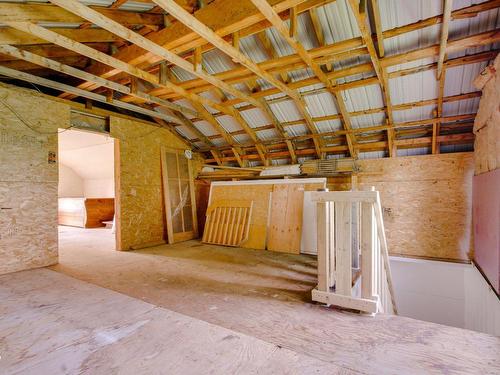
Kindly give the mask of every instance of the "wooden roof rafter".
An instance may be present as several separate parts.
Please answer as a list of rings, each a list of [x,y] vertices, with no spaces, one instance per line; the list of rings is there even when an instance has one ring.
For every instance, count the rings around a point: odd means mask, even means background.
[[[160,86],[173,91],[193,102],[196,102],[202,105],[207,105],[231,116],[235,113],[228,108],[217,103],[211,100],[198,95],[190,93],[169,81],[160,82],[159,77],[151,74],[115,58],[93,49],[85,45],[78,43],[42,27],[37,25],[25,22],[9,22],[8,25],[22,31],[28,32],[42,37],[51,42],[76,51],[88,57],[123,71],[131,75],[139,78],[154,85]],[[190,113],[191,110],[172,104],[174,110]]]
[[[438,83],[438,88],[437,117],[441,117],[442,115],[444,90],[446,75],[446,70],[444,63],[447,56],[446,49],[448,41],[449,27],[451,19],[453,0],[444,0],[443,19],[441,27],[441,31],[439,53],[436,72]],[[433,139],[431,152],[434,154],[440,152],[439,142],[440,128],[441,123],[437,122],[433,124]]]
[[[391,122],[367,127],[351,132],[343,130],[333,135],[326,133],[291,136],[287,133],[287,127],[300,121],[289,121],[281,124],[270,116],[270,124],[255,128],[246,123],[240,112],[254,108],[269,108],[269,104],[287,99],[281,97],[266,101],[266,96],[283,92],[279,88],[265,89],[251,86],[260,76],[246,67],[242,67],[212,75],[224,84],[231,85],[238,83],[245,83],[251,91],[247,96],[254,104],[241,97],[228,98],[216,87],[216,94],[222,94],[220,102],[201,97],[203,102],[197,102],[206,112],[214,123],[218,124],[221,134],[226,140],[227,146],[211,147],[211,140],[220,136],[205,136],[200,131],[192,141],[202,140],[210,149],[225,150],[223,156],[232,155],[239,165],[258,158],[265,164],[275,157],[274,150],[286,150],[292,162],[302,155],[317,154],[319,143],[319,150],[323,157],[326,152],[339,152],[348,150],[349,146],[338,142],[343,136],[360,138],[360,142],[374,142],[378,144],[357,146],[356,150],[364,150],[375,149],[383,144],[394,154],[395,146],[404,148],[428,143],[420,138],[430,136],[433,152],[439,149],[438,145],[441,140],[446,140],[447,144],[451,142],[470,141],[466,136],[446,138],[454,132],[451,127],[442,121],[452,121],[443,117],[442,112],[443,103],[452,99],[444,97],[444,73],[441,77],[437,99],[423,100],[414,105],[428,105],[432,102],[436,107],[436,112],[433,116],[431,125],[427,122],[410,122],[406,124],[393,124],[391,128]],[[375,55],[381,69],[386,74],[381,81],[380,74],[359,80],[350,80],[345,84],[341,84],[335,89],[337,93],[353,88],[380,83],[390,78],[399,77],[427,70],[436,69],[441,63],[434,63],[387,73],[385,69],[393,65],[433,56],[439,57],[443,48],[445,52],[441,68],[444,72],[446,68],[463,64],[487,60],[495,53],[492,51],[447,61],[445,54],[462,50],[472,46],[489,44],[500,40],[499,30],[488,31],[456,40],[452,40],[444,46],[430,46],[402,54],[382,57],[381,47],[385,39],[423,28],[435,24],[448,22],[445,16],[439,15],[431,18],[385,31],[377,28],[377,22],[372,18],[375,34],[368,33],[364,36],[307,51],[316,66],[328,64],[355,56],[370,55],[373,64],[363,63],[335,71],[322,70],[328,81],[360,73],[377,73],[377,67],[372,56]],[[110,98],[106,91],[110,89],[107,85],[118,84],[124,96],[119,99],[126,103],[135,103],[152,108],[158,105],[160,100],[168,101],[187,98],[186,94],[195,94],[214,89],[212,84],[200,78],[190,81],[176,82],[177,92],[161,85],[153,90],[147,89],[145,94],[150,96],[152,107],[132,89],[137,81],[129,72],[119,74],[119,69],[112,66],[112,70],[107,69],[107,73],[101,74],[103,65],[93,63],[85,73],[96,72],[87,88]],[[248,14],[238,20],[248,20],[238,25],[239,29],[233,28],[232,19],[226,24],[213,29],[226,40],[235,40],[237,45],[240,37],[261,32],[270,26],[269,22],[247,7]],[[314,14],[315,7],[332,1],[306,0],[269,0],[275,11],[281,7],[278,13],[281,20],[291,18],[292,29],[296,29],[296,21],[298,13],[312,9]],[[299,55],[295,55],[266,61],[256,65],[273,76],[284,75],[310,64]],[[178,34],[173,38],[183,38],[181,44],[175,45],[174,39],[165,39],[176,54],[192,45],[197,45],[198,62],[203,51],[209,51],[212,47],[203,38],[193,37],[193,33]],[[451,19],[473,17],[479,12],[500,6],[500,1],[492,0],[449,12]],[[144,61],[142,56],[134,57],[130,55],[132,66],[151,74],[155,68],[151,69],[150,61],[160,61],[157,56],[149,54]],[[221,115],[231,115],[241,126],[242,130],[226,132],[217,119]],[[412,108],[410,102],[394,106],[388,106],[387,101],[383,108],[374,108],[364,111],[348,112],[348,116],[385,111],[392,107],[392,111]],[[312,117],[306,110],[302,124],[315,129],[315,122],[336,118],[343,121],[342,114]],[[322,81],[318,76],[305,79],[286,84],[287,89],[295,91]],[[279,137],[271,139],[262,133],[262,142],[257,135],[258,130],[277,129]],[[250,141],[239,145],[233,136],[246,133],[250,131]],[[114,51],[113,56],[128,56],[123,52],[136,50],[132,44]],[[434,124],[439,125],[443,122],[443,133],[436,131],[429,135],[430,126]],[[28,59],[20,60],[10,60],[0,57],[0,63],[8,64],[18,61],[25,61],[29,64]],[[469,130],[464,123],[457,123],[456,132]],[[316,95],[327,90],[315,88],[305,95]],[[463,99],[474,96],[475,92],[454,96]],[[205,119],[197,110],[198,114],[194,121]],[[387,130],[388,135],[387,140],[379,137]],[[410,137],[407,139],[396,139],[396,128],[398,136]],[[467,118],[455,117],[453,121],[463,121]],[[156,32],[151,32],[147,38],[155,38]],[[218,111],[207,111],[204,104]],[[367,39],[371,39],[373,48],[368,47]],[[50,55],[44,56],[43,52],[39,55],[53,60]],[[179,22],[175,22],[176,29],[180,30]],[[373,6],[377,1],[367,0]],[[328,138],[328,147],[322,143]],[[185,95],[181,95],[179,89],[183,89]],[[316,143],[315,147],[311,148],[312,141]],[[37,36],[33,35],[30,39],[36,40]],[[217,0],[221,5],[225,0]],[[124,39],[116,37],[118,42]],[[22,40],[17,32],[17,39]],[[176,121],[177,126],[183,121]],[[417,127],[407,131],[406,128]],[[82,59],[90,59],[83,55]],[[32,69],[26,64],[26,69]],[[47,51],[54,48],[49,46]],[[108,81],[105,86],[101,83]],[[100,52],[111,53],[105,50]],[[204,10],[212,7],[206,6]],[[227,32],[232,28],[232,33]],[[163,46],[163,41],[158,45]],[[158,30],[157,25],[153,29]],[[77,57],[76,53],[71,57]],[[172,128],[172,124],[167,125]],[[405,129],[403,133],[400,129]]]
[[[279,16],[273,9],[266,0],[251,0],[254,5],[262,12],[267,19],[276,29],[287,42],[297,53],[306,64],[312,69],[315,74],[325,86],[329,90],[336,87],[336,83],[332,84],[324,72],[322,71],[320,66],[316,64],[311,56],[295,37],[293,31],[286,26]],[[342,115],[342,121],[346,129],[347,130],[351,129],[350,119],[343,99],[339,91],[331,90],[332,93],[339,111]],[[353,146],[355,140],[350,134],[346,134],[346,139],[351,157],[357,157],[356,152]],[[309,117],[307,121],[313,121]]]
[[[399,104],[392,107],[396,111],[431,105],[436,105],[438,99],[430,99],[419,101]],[[442,98],[444,103],[448,103],[480,97],[482,93],[479,91],[469,93],[450,96]],[[369,110],[362,110],[353,112],[349,112],[350,116],[353,117],[384,112],[386,107],[381,107],[379,108],[373,108]],[[352,132],[356,134],[379,130],[387,130],[387,125],[383,126],[377,126],[365,128],[361,128],[353,129]],[[340,115],[331,115],[329,116],[315,117],[312,121],[326,121],[340,118]],[[294,140],[305,139],[313,137],[314,135],[307,134],[309,135],[300,135],[291,137],[287,137],[284,139]],[[344,130],[338,130],[340,131],[321,133],[323,136],[336,135],[344,135],[348,132]],[[285,122],[281,125],[285,127],[301,124],[302,120]],[[272,125],[266,125],[254,128],[257,131],[272,129]],[[235,131],[230,133],[232,135],[237,135],[242,134],[242,131]],[[210,139],[220,138],[220,135],[209,136]]]
[[[310,120],[310,116],[302,99],[299,93],[288,88],[288,86],[264,70],[260,69],[258,65],[226,41],[215,32],[195,17],[184,10],[174,2],[166,0],[152,0],[185,25],[226,54],[250,70],[258,76],[264,79],[283,93],[292,98],[299,111],[307,123],[308,128],[311,133],[318,133],[314,125]],[[322,141],[314,139],[315,147],[318,157],[321,157],[320,147]]]
[[[0,3],[0,8],[1,22],[31,22],[35,23],[39,22],[56,23],[77,23],[75,24],[83,23],[87,20],[56,6],[50,4],[32,3]],[[125,26],[139,26],[146,25],[163,26],[163,15],[144,12],[133,12],[96,6],[91,6],[92,9],[109,18]]]
[[[350,8],[357,22],[363,41],[366,46],[382,91],[386,109],[387,121],[389,126],[387,133],[389,156],[392,157],[396,156],[396,145],[394,141],[395,134],[391,126],[394,122],[392,114],[392,106],[388,81],[387,71],[380,63],[380,61],[372,39],[372,34],[368,29],[368,21],[366,0],[349,0]]]
[[[132,31],[75,0],[51,0],[51,2],[107,30],[116,34],[124,39],[129,41],[173,63],[188,72],[198,77],[220,89],[232,95],[250,103],[257,107],[263,107],[265,112],[267,110],[260,100],[256,100],[222,81],[207,73],[200,67],[201,59],[201,55],[198,54],[196,59],[191,63],[139,34]],[[225,108],[236,121],[247,133],[253,141],[258,142],[258,138],[252,129],[241,116],[239,112],[230,107]],[[266,163],[265,158],[262,162]]]

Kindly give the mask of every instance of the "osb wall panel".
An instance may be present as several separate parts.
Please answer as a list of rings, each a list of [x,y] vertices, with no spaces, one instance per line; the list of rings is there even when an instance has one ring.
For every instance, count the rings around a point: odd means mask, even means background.
[[[251,217],[248,240],[241,246],[245,248],[259,249],[263,250],[266,248],[267,232],[269,213],[270,195],[273,190],[273,184],[263,184],[259,185],[226,185],[218,186],[212,185],[210,203],[216,202],[218,200],[239,200],[244,199],[249,200],[253,200],[252,217]],[[313,191],[323,187],[323,184],[314,183],[304,184],[304,191]]]
[[[161,146],[180,149],[186,149],[185,144],[167,130],[151,126],[144,123],[122,118],[110,117],[110,128],[111,136],[117,139],[115,161],[118,166],[116,180],[118,193],[116,198],[118,203],[119,209],[116,214],[119,222],[117,237],[117,247],[121,250],[128,250],[131,246],[160,241],[166,238],[166,231],[161,173]]]
[[[474,124],[475,142],[474,148],[475,164],[475,173],[476,175],[495,170],[500,167],[500,55],[498,55],[492,65],[488,66],[474,82],[475,86],[482,91],[482,95]]]
[[[374,186],[376,190],[380,191],[389,250],[392,255],[414,256],[456,260],[468,260],[471,249],[471,213],[473,158],[472,153],[455,153],[412,157],[390,158],[358,161],[361,171],[358,177],[359,190],[364,190]]]
[[[0,251],[0,274],[49,265],[57,263],[57,194],[58,172],[56,160],[58,127],[67,127],[69,123],[70,109],[67,105],[55,102],[31,91],[0,84]]]

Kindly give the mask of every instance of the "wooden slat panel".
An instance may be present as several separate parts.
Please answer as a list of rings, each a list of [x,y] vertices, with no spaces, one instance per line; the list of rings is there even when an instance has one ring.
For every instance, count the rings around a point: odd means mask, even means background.
[[[230,246],[240,246],[248,237],[250,220],[253,201],[217,201],[207,209],[207,216],[204,234],[201,242]]]

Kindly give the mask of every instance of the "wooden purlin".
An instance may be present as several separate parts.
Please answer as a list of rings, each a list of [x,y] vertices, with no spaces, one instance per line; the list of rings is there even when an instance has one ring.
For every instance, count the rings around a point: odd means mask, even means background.
[[[209,42],[238,62],[246,67],[260,77],[264,79],[274,86],[280,91],[292,98],[299,111],[306,121],[307,126],[310,132],[317,133],[317,130],[312,122],[306,108],[305,104],[297,91],[292,90],[286,85],[264,70],[260,69],[259,66],[219,36],[211,29],[201,22],[195,17],[184,10],[175,3],[163,0],[154,0],[156,4],[162,7],[176,18]],[[314,139],[317,156],[321,156],[320,148],[322,141]]]
[[[1,66],[0,67],[0,74],[13,78],[61,91],[65,91],[72,92],[88,99],[104,103],[109,103],[109,99],[102,95],[80,89],[64,84],[51,80],[50,80],[27,73],[18,71]],[[155,118],[159,118],[168,122],[169,124],[173,120],[172,117],[153,110],[140,107],[136,105],[120,101],[121,100],[113,100],[113,104],[117,107],[125,109]]]
[[[206,73],[201,67],[201,50],[197,48],[198,54],[194,54],[197,58],[192,64],[164,47],[159,45],[137,33],[104,16],[99,13],[75,0],[51,0],[51,2],[105,29],[118,35],[124,39],[143,48],[160,57],[171,62],[180,67],[184,70],[223,90],[241,99],[258,106],[259,102],[231,86],[211,75]]]
[[[232,13],[226,17],[212,17],[211,13],[216,5],[210,4],[195,14],[202,22],[209,23],[212,28],[222,35],[228,35],[239,30],[240,37],[251,35],[267,28],[269,24],[259,21],[254,8],[248,6],[250,2],[244,2],[240,13]],[[182,25],[177,23],[148,36],[156,42],[167,47],[178,53],[186,52],[197,46],[204,46],[204,51],[212,49],[203,39],[199,38]],[[158,61],[152,55],[132,45],[118,52],[117,57],[134,64],[145,63],[153,64]],[[492,0],[482,3],[452,11],[452,19],[457,19],[474,17],[480,12],[489,10],[500,6],[500,0]],[[388,30],[383,33],[384,38],[390,38],[401,34],[437,24],[441,22],[442,17],[438,15],[412,24]],[[298,13],[303,12],[329,2],[324,0],[310,0],[297,5]],[[286,1],[271,1],[274,8],[285,20],[288,16]],[[96,66],[91,68],[94,74],[109,74],[116,75],[118,72],[109,72],[109,68],[102,66]],[[360,39],[355,38],[347,42],[353,44],[353,48],[360,45]],[[224,25],[216,24],[219,18],[228,22]],[[215,10],[219,13],[224,11],[224,8]],[[89,84],[83,84],[84,88],[89,88]],[[175,39],[182,36],[182,41]],[[192,40],[191,44],[185,40]]]
[[[50,0],[54,3],[98,25],[147,50],[172,62],[186,71],[198,77],[220,89],[232,95],[248,102],[258,107],[262,106],[262,102],[249,96],[209,74],[204,71],[202,67],[201,49],[197,48],[197,53],[194,54],[193,64],[175,54],[161,46],[101,15],[97,12],[86,6],[74,0]],[[227,112],[231,115],[248,134],[254,142],[259,142],[258,138],[255,133],[237,111],[230,107],[226,107]],[[265,158],[262,162],[266,163]]]
[[[196,12],[195,16],[201,21],[216,31],[219,35],[226,36],[238,31],[241,38],[266,29],[268,25],[261,14],[255,10],[249,1],[245,1],[239,4],[239,11],[226,13],[230,8],[221,1],[217,1],[210,4]],[[187,52],[199,46],[214,48],[196,34],[181,23],[177,22],[163,29],[148,35],[148,38],[178,54]],[[135,65],[151,65],[159,62],[159,58],[135,45],[125,47],[116,54],[117,58]],[[304,12],[313,7],[324,5],[335,0],[309,0],[304,2],[295,0],[299,4],[297,8],[298,12]],[[279,13],[283,12],[285,17],[289,14],[285,11],[295,2],[289,0],[271,0],[272,5]],[[104,65],[91,67],[90,71],[94,74],[110,77],[120,73],[110,69]],[[78,87],[92,90],[94,86],[90,83],[83,83]]]
[[[328,90],[336,86],[330,82],[325,74],[305,49],[298,41],[295,36],[284,23],[279,16],[268,3],[266,0],[251,0],[254,5],[261,11],[268,20],[278,31],[287,42],[297,53],[306,64],[312,69],[315,74]],[[342,120],[347,131],[351,129],[350,121],[344,101],[340,93],[337,91],[332,90],[333,98],[334,96],[339,111],[342,115]],[[303,116],[309,129],[313,134],[318,132],[309,115],[303,115]],[[353,141],[349,133],[346,138],[350,153],[353,157],[357,156],[353,146]],[[316,138],[314,138],[315,142],[315,148],[322,147],[322,142],[318,145],[316,142]],[[323,158],[324,154],[322,151],[321,158]],[[302,108],[300,112],[304,111]]]
[[[0,22],[27,22],[72,23],[84,23],[84,19],[56,6],[49,4],[23,3],[14,3],[0,3]],[[114,9],[110,9],[103,7],[93,6],[92,9],[123,25],[129,26],[152,25],[159,26],[163,25],[163,17],[159,14],[131,12]]]
[[[83,44],[74,41],[41,26],[25,22],[9,22],[8,26],[36,35],[61,46],[75,51],[88,57],[109,65],[115,68],[126,72],[132,76],[142,79],[155,85],[159,85],[172,90],[176,91],[181,95],[185,96],[189,99],[213,106],[224,111],[225,109],[213,102],[197,95],[186,92],[184,89],[169,82],[162,84],[159,82],[158,77],[141,69],[98,51]],[[184,111],[182,107],[176,106],[180,111]],[[187,112],[192,112],[188,110]]]
[[[208,146],[212,145],[212,142],[201,133],[192,122],[187,119],[181,111],[183,108],[167,101],[149,95],[132,89],[112,81],[107,80],[90,74],[72,67],[41,56],[36,55],[26,51],[20,50],[15,47],[6,45],[0,45],[0,52],[4,54],[8,54],[45,67],[85,80],[92,80],[97,83],[112,90],[125,94],[131,94],[147,101],[152,102],[174,111],[167,113],[172,116],[172,121],[178,121],[180,125],[184,125],[196,134],[196,136]]]
[[[497,51],[488,51],[469,56],[452,59],[444,63],[447,68],[491,60],[497,55]],[[389,78],[404,76],[430,70],[436,68],[437,64],[433,63],[419,67],[404,69],[389,73]],[[425,101],[394,105],[392,110],[397,110],[410,109],[415,106],[431,105],[436,103],[438,99],[430,99]],[[358,87],[365,85],[376,83],[376,79],[370,78],[338,85],[338,89],[346,90],[352,88],[354,84]],[[386,110],[384,106],[379,108],[373,108],[369,110],[365,110],[349,112],[350,117],[383,112]],[[334,115],[323,116],[313,118],[313,122],[340,119],[340,115],[336,114]],[[480,92],[463,94],[454,97],[466,99],[479,96]],[[300,120],[296,121],[282,123],[285,126],[301,124],[304,122]],[[239,107],[239,111],[252,108],[250,105],[243,107]],[[453,101],[453,97],[449,97],[444,100]],[[275,103],[283,99],[270,101],[270,102]],[[313,93],[319,93],[319,90],[312,90]],[[220,116],[221,114],[214,113],[214,117]],[[194,123],[199,120],[193,119]]]
[[[474,140],[474,134],[469,132],[467,133],[463,133],[444,135],[439,136],[437,140],[441,143],[452,144],[471,144]],[[420,147],[430,147],[432,142],[432,137],[423,137],[407,139],[400,139],[396,140],[398,147],[402,149]],[[379,141],[363,143],[358,143],[357,146],[360,152],[382,151],[387,148],[387,140],[379,140]],[[268,159],[281,159],[290,157],[288,150],[283,150],[270,153],[267,156]],[[344,153],[348,151],[347,145],[341,145],[337,146],[331,146],[325,147],[325,152],[338,153]],[[305,148],[295,151],[297,157],[308,156],[315,156],[315,150],[310,148]],[[255,154],[248,154],[241,157],[245,160],[257,160],[261,157]],[[236,161],[234,157],[224,157],[220,160],[224,162],[229,162]],[[206,159],[206,163],[212,163],[216,161],[213,159]],[[432,126],[433,119],[428,121]]]
[[[496,29],[449,42],[448,47],[453,53],[477,46],[491,44],[500,41],[500,29]],[[439,45],[435,45],[392,56],[387,56],[380,60],[381,64],[386,67],[392,66],[429,57],[437,56]],[[257,64],[262,68],[274,73],[284,70],[289,71],[306,67],[305,63],[301,61],[299,56],[295,54]],[[322,62],[322,57],[336,55],[331,53],[332,48],[337,53],[349,52],[350,44],[341,42],[325,47],[318,48],[308,51],[317,63]],[[368,63],[326,74],[330,80],[342,78],[355,74],[373,72],[372,64]],[[247,79],[242,77],[251,77],[244,67],[217,74],[219,78],[231,83],[239,83]],[[184,82],[181,86],[189,91],[200,92],[208,90],[211,86],[205,86],[197,79]],[[343,90],[377,83],[377,78],[375,77],[339,85],[339,89]],[[318,77],[313,77],[292,83],[288,86],[295,89],[319,83]],[[259,98],[280,93],[278,89],[273,88],[253,93],[250,95]],[[155,95],[160,95],[164,98],[175,99],[179,97],[160,89],[155,91]],[[228,100],[228,105],[234,105],[242,102],[239,99]],[[395,77],[394,73],[390,73],[388,77]],[[357,42],[361,46],[361,41]]]
[[[202,108],[204,104],[208,105],[230,115],[235,115],[235,113],[231,108],[227,108],[213,101],[194,94],[188,93],[183,89],[169,81],[161,83],[158,77],[103,53],[95,50],[87,46],[73,41],[40,26],[29,23],[14,23],[9,23],[10,26],[20,30],[28,32],[41,36],[50,41],[56,43],[84,54],[87,56],[125,71],[130,74],[153,84],[171,88],[187,98],[199,104],[199,108],[207,118],[208,111]],[[184,111],[183,107],[173,105],[178,111]],[[213,125],[218,122],[215,119]],[[239,119],[240,125],[243,120]],[[247,124],[247,129],[250,127]]]
[[[471,17],[475,12],[479,12],[484,10],[491,9],[496,6],[500,4],[498,1],[490,1],[488,2],[457,10],[452,12],[452,18]],[[431,19],[420,21],[414,24],[410,25],[403,26],[403,27],[387,31],[382,33],[383,37],[391,37],[397,35],[402,32],[403,28],[407,31],[415,30],[420,28],[424,25],[430,25],[434,24],[439,23],[442,17],[436,16]],[[256,93],[255,98],[262,98],[263,93]],[[491,41],[495,40],[495,36],[491,37],[491,32],[487,32],[490,35],[489,40]],[[323,63],[323,56],[315,60]],[[486,39],[487,43],[488,37],[487,33],[482,33]],[[422,49],[422,52],[429,53],[428,47],[427,49]],[[238,32],[239,38],[241,35],[245,35],[245,32]],[[363,83],[369,84],[371,81],[368,80]],[[318,139],[314,135],[311,139]],[[380,62],[383,63],[384,59],[380,59]],[[433,51],[433,54],[436,55],[436,51]],[[283,17],[285,12],[281,15],[283,19]],[[228,105],[234,104],[229,102]],[[459,46],[458,42],[455,46]],[[469,39],[468,37],[463,39]],[[364,66],[362,69],[366,69]],[[397,76],[391,74],[391,76]],[[355,85],[351,86],[355,88]],[[268,92],[264,94],[270,94]]]

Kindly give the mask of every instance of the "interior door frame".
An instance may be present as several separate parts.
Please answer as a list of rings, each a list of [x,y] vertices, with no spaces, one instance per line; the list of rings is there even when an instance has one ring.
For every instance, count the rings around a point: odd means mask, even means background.
[[[174,233],[173,229],[169,191],[168,172],[166,162],[165,153],[173,153],[177,155],[177,167],[179,171],[179,157],[185,157],[184,150],[171,148],[163,146],[161,148],[161,166],[165,211],[165,220],[167,228],[167,242],[171,244],[184,241],[198,237],[198,229],[194,183],[192,165],[191,160],[186,158],[188,167],[188,180],[190,195],[192,214],[192,231],[176,233]]]

